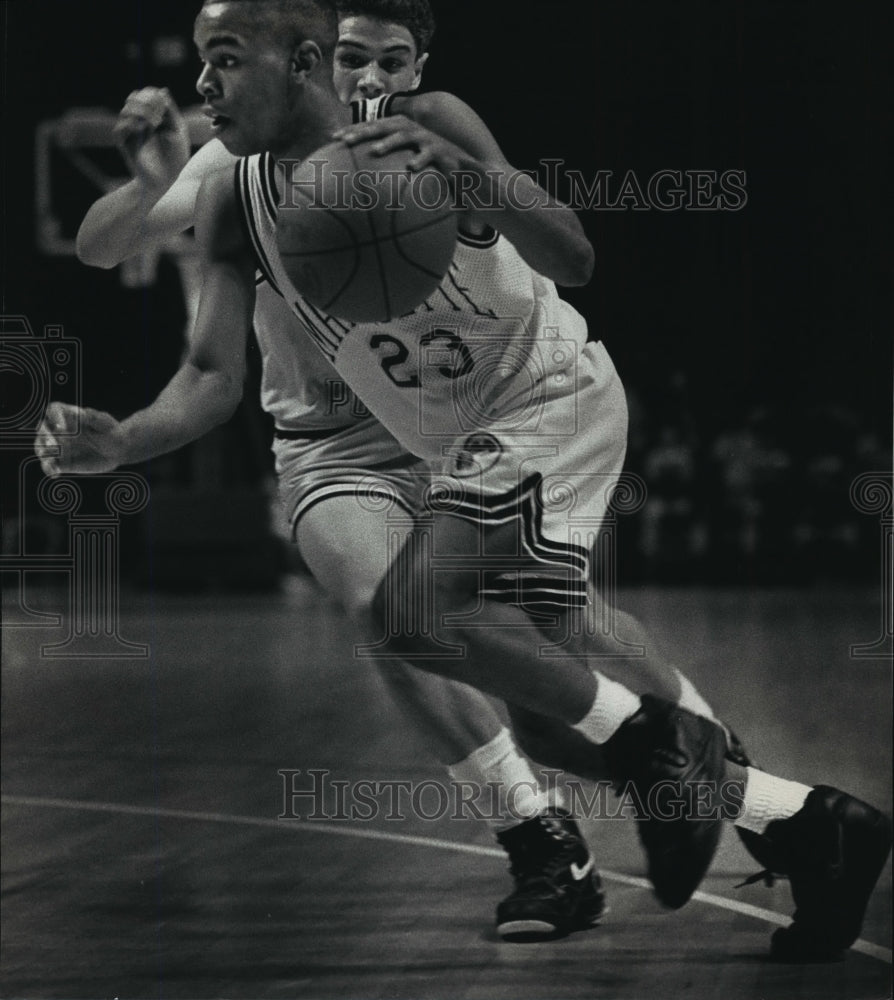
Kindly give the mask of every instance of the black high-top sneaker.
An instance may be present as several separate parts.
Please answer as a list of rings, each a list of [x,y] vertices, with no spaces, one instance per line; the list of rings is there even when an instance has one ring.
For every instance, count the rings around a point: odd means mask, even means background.
[[[721,790],[725,776],[726,732],[717,722],[697,715],[670,702],[644,694],[641,707],[602,747],[611,777],[619,791],[631,783],[644,810],[637,818],[639,837],[647,855],[648,873],[658,900],[674,910],[685,905],[710,867],[719,842],[724,818],[735,818],[722,799]]]
[[[601,881],[586,843],[574,821],[561,810],[549,809],[542,815],[524,822],[499,834],[497,839],[508,853],[511,863],[510,871],[515,880],[515,890],[497,907],[497,931],[505,940],[529,941],[559,937],[572,931],[594,926],[606,909]]]
[[[788,877],[796,909],[791,924],[774,932],[771,943],[771,957],[779,961],[804,963],[838,961],[859,935],[870,896],[890,852],[892,836],[890,819],[876,809],[845,793],[828,786],[817,786],[809,794],[801,810],[790,818],[771,822],[762,835],[750,834],[745,840],[750,851],[767,870],[747,881],[752,882],[762,878],[771,881],[774,874]]]

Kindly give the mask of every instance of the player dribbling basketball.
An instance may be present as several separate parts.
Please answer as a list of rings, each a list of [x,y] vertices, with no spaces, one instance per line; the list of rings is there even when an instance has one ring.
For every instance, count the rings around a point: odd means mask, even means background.
[[[390,510],[404,510],[408,522],[428,481],[428,470],[371,417],[297,323],[286,302],[262,279],[255,290],[254,328],[263,359],[261,398],[277,429],[273,447],[283,503],[296,545],[317,579],[363,628],[375,589],[386,572],[386,530],[396,528],[388,506],[373,500],[377,494],[391,496]],[[507,812],[505,800],[498,805],[492,826],[516,855],[529,854],[532,840],[544,860],[565,856],[566,863],[552,874],[557,889],[545,894],[541,868],[516,874],[522,890],[501,906],[500,932],[511,936],[521,913],[528,936],[589,925],[603,910],[598,874],[591,870],[583,881],[566,877],[571,862],[592,870],[592,859],[574,824],[557,816],[545,791],[524,794],[541,783],[486,700],[473,690],[393,663],[381,665],[389,690],[455,780],[499,788],[503,800],[513,786],[522,792],[513,799],[517,818]],[[219,169],[232,169],[236,159],[214,138],[186,163],[188,144],[178,110],[165,90],[148,88],[130,95],[119,118],[120,137],[136,177],[129,184],[99,200],[89,211],[79,232],[79,253],[84,263],[112,267],[143,245],[161,243],[193,225],[196,199],[203,179]],[[360,101],[358,115],[368,114],[365,102],[395,91],[411,92],[419,86],[434,25],[426,0],[346,0],[341,6],[333,83],[341,101]],[[524,884],[539,877],[533,899]],[[560,764],[562,754],[551,748],[552,759]]]
[[[464,658],[433,665],[418,642],[397,633],[393,648],[425,669],[445,670],[532,712],[540,712],[571,726],[605,753],[612,777],[628,777],[645,792],[664,779],[676,780],[682,793],[693,780],[721,781],[728,776],[725,736],[718,726],[650,696],[641,699],[603,675],[561,659],[545,663],[509,629],[494,628],[485,643]],[[263,4],[231,1],[206,4],[197,21],[196,38],[207,65],[200,84],[229,148],[244,153],[266,148],[279,156],[304,156],[325,141],[345,115],[333,102],[325,71],[328,42],[321,10],[310,3]],[[876,811],[831,788],[812,789],[747,768],[740,777],[745,800],[734,822],[757,835],[768,863],[791,875],[797,910],[793,925],[773,937],[776,957],[803,960],[834,957],[856,938],[868,896],[890,849],[890,823]],[[254,262],[239,231],[240,207],[224,180],[204,186],[197,215],[208,271],[190,369],[182,369],[153,406],[116,427],[101,419],[63,460],[61,467],[101,469],[104,462],[138,461],[208,430],[238,398],[239,354],[253,301]],[[486,176],[509,171],[481,124],[451,101],[408,102],[401,109],[412,117],[340,133],[350,141],[374,141],[384,152],[392,142],[418,147],[418,167],[432,162],[447,176],[460,169]],[[529,286],[535,289],[534,275],[567,284],[587,279],[591,257],[572,216],[558,207],[521,213],[504,203],[494,218],[517,259],[531,268]],[[661,824],[655,817],[641,829],[656,892],[670,906],[682,906],[700,880],[716,846],[718,816],[697,819],[691,798],[682,817]],[[463,552],[479,532],[497,542],[502,522],[475,524],[467,510],[442,518],[444,531]],[[375,350],[371,338],[361,345],[350,329],[333,345],[335,366],[357,384],[364,376],[352,358]],[[407,405],[398,391],[419,387],[383,378],[367,358],[375,382],[389,396],[375,399],[381,419],[389,421]],[[475,591],[460,573],[438,588],[439,610],[465,611]],[[486,388],[496,392],[491,428],[513,414],[499,409],[513,374],[496,367]],[[48,456],[55,410],[37,445],[51,471],[59,466]],[[424,584],[427,567],[413,564],[411,581]],[[515,608],[500,604],[506,626],[517,621]],[[537,340],[538,331],[521,327],[519,337]],[[286,44],[273,26],[294,31]],[[395,425],[397,431],[412,438],[419,430]],[[257,25],[258,9],[265,11],[264,32]],[[248,77],[258,86],[257,94],[243,86]],[[285,6],[291,6],[290,21],[279,20]],[[532,549],[550,540],[535,534]],[[557,394],[545,399],[545,407],[564,398]],[[353,341],[354,356],[339,349]],[[480,470],[482,482],[494,465]]]

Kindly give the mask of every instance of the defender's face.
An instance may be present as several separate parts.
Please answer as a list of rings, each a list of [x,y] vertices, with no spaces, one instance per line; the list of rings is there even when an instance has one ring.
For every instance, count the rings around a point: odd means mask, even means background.
[[[203,6],[195,22],[194,39],[203,67],[195,87],[204,101],[204,112],[211,119],[214,132],[230,152],[239,156],[275,149],[287,139],[289,129],[290,53],[283,48],[277,48],[274,39],[250,15],[252,5],[222,1]]]
[[[348,16],[341,20],[339,26],[339,39],[335,54],[334,83],[339,99],[345,103],[356,100],[370,99],[394,92],[412,91],[418,88],[427,54],[419,55],[412,35],[406,27],[365,16]]]

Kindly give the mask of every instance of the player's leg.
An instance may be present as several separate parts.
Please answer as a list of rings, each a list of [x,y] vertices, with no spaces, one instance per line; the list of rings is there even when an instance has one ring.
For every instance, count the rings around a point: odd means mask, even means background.
[[[567,650],[575,642],[591,666],[638,695],[651,694],[675,703],[693,713],[708,718],[715,718],[713,710],[687,677],[657,651],[653,638],[638,619],[616,607],[605,609],[600,595],[591,588],[589,606],[584,614],[587,619],[601,623],[600,628],[578,626],[578,639],[567,640],[571,630],[567,624],[541,630],[546,638]],[[573,728],[554,719],[513,706],[508,706],[518,746],[533,760],[543,765],[571,772],[596,781],[607,778],[606,764],[602,756],[594,757],[592,743]],[[556,614],[564,615],[563,609],[556,609]],[[611,628],[603,627],[611,621]]]
[[[586,665],[572,659],[541,662],[537,651],[543,643],[529,617],[519,608],[488,600],[486,619],[477,613],[483,606],[479,570],[471,567],[480,557],[480,528],[470,521],[437,514],[425,524],[411,529],[407,544],[392,563],[374,598],[374,611],[378,629],[385,629],[389,648],[417,667],[473,686],[504,701],[572,723],[583,717],[593,703],[597,682]],[[440,564],[459,567],[447,570],[433,568],[430,553],[434,544]]]
[[[721,832],[721,816],[703,811],[697,801],[702,784],[722,781],[726,736],[716,724],[649,694],[640,699],[627,687],[591,669],[584,656],[543,656],[544,637],[521,607],[482,596],[482,570],[456,568],[480,563],[484,551],[489,566],[518,566],[517,541],[509,523],[487,531],[463,516],[433,515],[430,526],[437,562],[432,564],[426,538],[412,538],[386,588],[381,587],[375,603],[382,621],[391,621],[390,648],[416,666],[469,683],[531,713],[545,715],[570,725],[591,744],[590,766],[573,768],[577,773],[590,776],[605,763],[604,775],[620,786],[632,783],[642,803],[650,803],[652,810],[637,827],[649,860],[649,874],[660,900],[676,908],[686,903],[710,864]],[[400,610],[424,594],[423,606],[433,609],[426,627],[401,628]],[[444,659],[443,643],[453,643],[460,654]],[[549,580],[551,590],[561,589],[561,581]],[[566,756],[556,762],[574,763]],[[585,754],[586,743],[577,742]]]
[[[869,899],[890,853],[892,838],[891,820],[872,806],[828,785],[810,786],[727,761],[728,781],[744,789],[742,802],[732,821],[744,844],[764,870],[746,881],[772,883],[774,875],[788,877],[796,909],[791,925],[775,930],[771,942],[771,956],[778,961],[799,962],[838,961],[859,936]]]
[[[588,777],[629,775],[646,809],[638,829],[649,860],[649,874],[660,900],[675,908],[687,901],[710,865],[723,819],[732,821],[745,836],[746,845],[767,869],[789,876],[797,909],[792,926],[773,935],[773,956],[784,961],[835,960],[857,937],[871,893],[890,851],[891,822],[876,809],[825,785],[814,788],[731,762],[737,751],[728,741],[729,733],[719,724],[644,693],[640,708],[594,753],[592,732],[585,736],[578,727],[563,735],[560,722],[543,723],[539,712],[513,713],[524,725],[534,726],[543,746],[530,746],[544,761]],[[470,598],[467,584],[455,590],[427,583],[435,592],[435,618],[441,638],[464,641],[468,654],[465,659],[483,671],[510,648],[519,667],[521,643],[506,640],[509,628],[516,628],[515,637],[525,634],[525,616],[518,608]],[[651,760],[656,751],[659,758],[678,757],[680,768],[666,771]],[[412,661],[424,641],[417,632],[404,652]],[[469,627],[475,619],[489,621],[487,630]],[[662,784],[662,794],[652,798],[650,792]],[[494,555],[492,538],[487,551]]]
[[[889,819],[873,807],[829,786],[812,787],[753,768],[733,733],[726,728],[727,747],[724,783],[713,803],[733,824],[748,849],[765,870],[749,882],[777,873],[789,877],[796,908],[793,924],[773,934],[771,953],[777,961],[836,961],[858,936],[870,896],[891,849],[891,827]],[[593,756],[576,731],[529,713],[512,712],[517,742],[533,759],[580,773]],[[709,705],[681,673],[679,702],[698,714],[713,717]],[[648,636],[635,619],[621,615],[618,635],[628,643],[648,644]],[[640,695],[649,691],[641,688],[642,675],[630,684]],[[598,780],[606,772],[596,770],[588,775]],[[608,662],[623,663],[622,657]],[[660,670],[651,677],[662,677]]]
[[[591,635],[560,634],[574,612],[586,608],[591,562],[586,536],[599,533],[624,460],[627,422],[625,392],[602,345],[587,345],[579,358],[578,390],[545,400],[537,414],[536,433],[517,428],[517,418],[489,423],[487,435],[476,435],[474,447],[455,447],[430,497],[430,518],[415,528],[375,598],[379,622],[392,624],[388,635],[394,649],[420,667],[472,684],[521,709],[579,725],[597,705],[602,715],[586,733],[602,744],[640,705],[629,686],[610,679],[602,668],[623,655],[624,663],[612,672],[640,674],[643,688],[675,700],[680,693],[678,674],[655,658],[644,672],[636,657],[627,656],[617,632],[608,633],[602,649],[594,649]],[[537,607],[544,602],[552,611],[557,605],[564,616],[553,631],[553,651],[545,651],[544,624],[536,624]],[[444,641],[456,642],[463,654],[444,657]],[[605,664],[591,661],[602,652]]]
[[[541,413],[535,441],[526,440],[513,423],[488,425],[490,447],[461,449],[444,475],[445,490],[431,494],[431,521],[419,527],[376,597],[381,621],[391,621],[391,647],[417,666],[475,685],[532,716],[547,716],[576,730],[574,749],[586,753],[586,740],[593,745],[590,766],[576,766],[575,771],[592,777],[604,764],[612,781],[636,781],[647,798],[656,782],[677,780],[690,807],[697,779],[720,781],[726,743],[712,723],[674,706],[681,688],[677,673],[660,663],[641,683],[650,693],[642,699],[626,684],[610,678],[594,658],[589,636],[566,628],[577,612],[586,608],[590,561],[586,535],[599,532],[623,458],[626,412],[623,389],[604,350],[583,358],[593,369],[579,383],[587,392],[554,397]],[[719,838],[720,818],[692,821],[680,816],[678,821],[650,824],[655,843],[646,843],[655,890],[668,905],[679,906],[688,899],[709,864]],[[561,611],[550,642],[531,617],[544,606]],[[566,428],[578,425],[583,404],[592,405],[599,418],[581,434],[569,435]],[[415,599],[419,609],[434,609],[426,623],[400,619],[399,612]],[[619,652],[614,632],[609,635],[605,663],[613,662]],[[443,658],[443,644],[452,642],[461,653],[451,659]],[[550,738],[544,723],[538,736]]]
[[[813,788],[753,768],[732,732],[724,727],[726,746],[723,783],[712,805],[726,818],[731,819],[744,842],[765,868],[789,876],[796,908],[793,924],[774,933],[771,953],[780,960],[801,961],[832,960],[853,943],[858,935],[869,898],[890,851],[892,827],[888,818],[872,807],[840,791],[824,786]],[[703,697],[680,671],[659,656],[653,641],[635,618],[616,610],[610,616],[599,606],[598,599],[587,609],[588,620],[601,625],[611,620],[613,627],[577,628],[575,634],[583,637],[600,669],[641,696],[658,693],[668,698],[668,687],[679,685],[678,703],[696,714],[710,718],[714,715]],[[598,512],[598,506],[587,505],[586,489],[578,489],[576,515],[579,522]],[[673,867],[658,865],[659,877],[674,889]],[[568,745],[554,731],[545,733],[547,746]],[[643,658],[624,659],[624,648],[641,647]],[[611,578],[604,568],[595,577],[604,581]],[[636,742],[630,743],[630,752],[637,752]],[[648,824],[640,827],[650,836]],[[549,531],[548,519],[542,527]]]
[[[305,563],[317,581],[345,609],[357,631],[357,641],[371,643],[378,639],[369,610],[377,586],[387,570],[389,538],[393,541],[397,529],[382,511],[367,509],[354,494],[323,497],[301,517],[295,526],[295,539]],[[502,727],[501,721],[489,702],[475,690],[405,666],[398,661],[375,660],[389,689],[403,709],[408,711],[432,755],[445,764],[455,763],[495,738]]]
[[[383,634],[371,626],[371,601],[387,572],[393,551],[400,550],[406,534],[412,531],[419,493],[429,481],[426,466],[414,462],[376,422],[368,419],[317,442],[279,438],[274,447],[284,510],[305,562],[325,589],[345,607],[364,639],[375,643]],[[427,738],[433,755],[448,766],[460,761],[496,737],[503,725],[491,705],[476,689],[455,687],[392,660],[384,673],[401,704],[426,725],[421,734]]]
[[[418,492],[427,480],[425,465],[416,462],[372,419],[352,424],[319,440],[295,439],[281,434],[273,444],[285,520],[306,565],[326,591],[344,607],[358,631],[357,640],[371,642],[380,637],[372,631],[369,609],[375,591],[388,568],[391,550],[402,545],[404,536],[413,522]],[[414,686],[417,672],[402,668],[398,662],[377,661],[403,707],[413,704],[414,714],[427,724],[419,729],[434,757],[447,765],[463,758],[495,737],[503,725],[491,706],[477,691],[456,689],[448,697],[446,684],[422,674]],[[438,711],[442,698],[454,711]]]
[[[390,694],[431,752],[445,766],[457,792],[465,797],[470,811],[486,820],[509,855],[517,888],[497,909],[498,932],[508,939],[549,937],[596,924],[605,907],[601,883],[588,847],[574,821],[562,811],[561,796],[549,793],[520,752],[490,702],[474,689],[417,670],[401,662],[376,660]],[[363,503],[361,496],[371,485],[366,475],[365,490],[359,488],[354,495],[320,485],[304,495],[294,534],[305,562],[323,586],[345,604],[365,639],[379,638],[369,630],[371,596],[386,571],[390,547],[410,518],[390,516],[381,504]],[[398,473],[382,486],[396,495],[408,492]]]

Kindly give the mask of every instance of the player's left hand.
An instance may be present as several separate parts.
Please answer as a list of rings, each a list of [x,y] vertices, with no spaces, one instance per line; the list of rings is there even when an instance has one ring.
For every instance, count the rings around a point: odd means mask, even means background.
[[[107,413],[53,401],[47,408],[45,415],[38,428],[34,444],[34,449],[45,475],[55,477],[66,473],[85,474],[111,472],[123,462],[123,440],[119,422]]]
[[[383,156],[400,149],[412,149],[415,154],[407,166],[413,173],[430,167],[437,170],[452,182],[455,174],[463,170],[468,171],[473,161],[469,154],[454,143],[433,132],[406,116],[396,115],[380,120],[360,123],[338,130],[333,137],[353,146],[363,143],[371,143],[370,150],[374,156]]]

